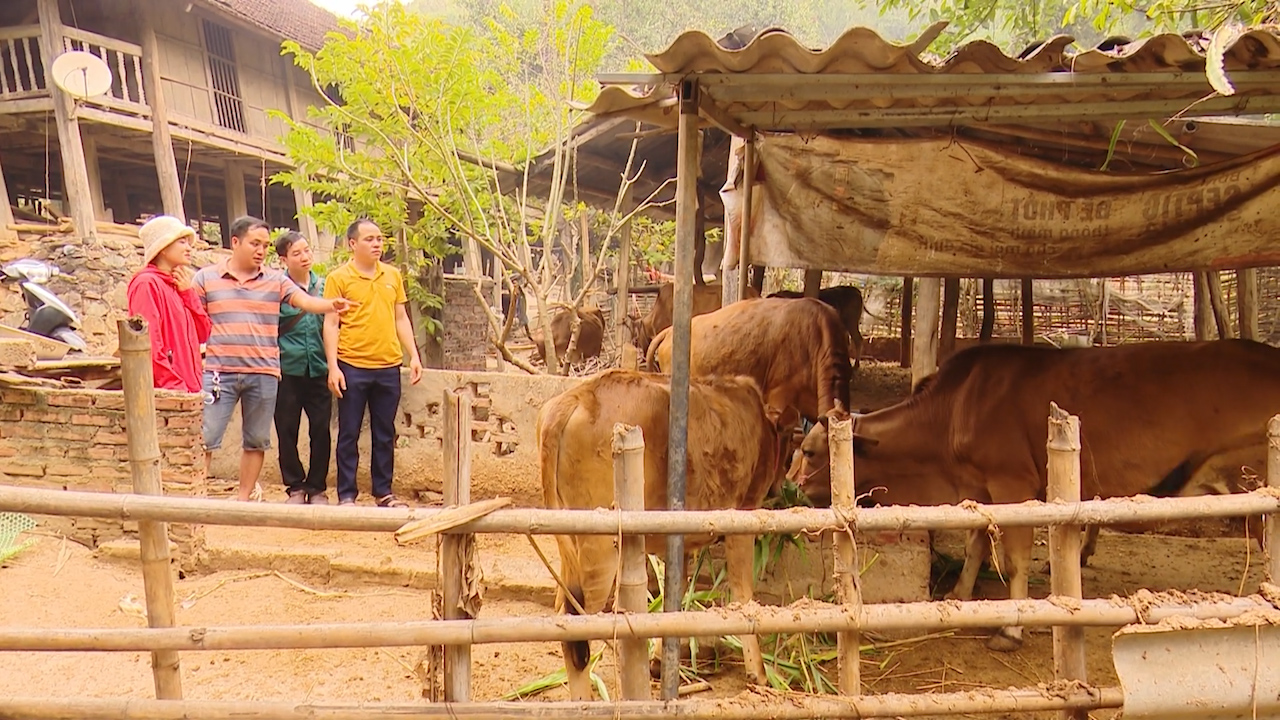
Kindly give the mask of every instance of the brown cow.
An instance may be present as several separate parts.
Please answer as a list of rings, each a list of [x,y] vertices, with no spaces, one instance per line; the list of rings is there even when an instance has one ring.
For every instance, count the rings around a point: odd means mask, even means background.
[[[1050,401],[1081,418],[1083,498],[1177,494],[1210,458],[1262,442],[1268,421],[1280,408],[1280,349],[1244,339],[1209,342],[1153,342],[1106,348],[1063,349],[1007,345],[980,345],[955,354],[913,396],[889,408],[855,417],[855,472],[860,493],[875,490],[872,499],[883,505],[954,504],[964,500],[1012,504],[1046,496],[1047,418]],[[1033,528],[1005,527],[1003,532],[1011,599],[1027,598]],[[825,428],[818,424],[804,441],[801,475],[806,493],[823,495],[819,470],[824,464]],[[955,596],[969,599],[990,545],[981,532],[971,533]],[[987,643],[995,650],[1012,650],[1021,646],[1021,627],[1005,627]]]
[[[860,323],[863,312],[863,297],[860,289],[851,285],[840,285],[820,289],[818,299],[834,308],[839,314],[843,324],[850,334],[854,370],[859,368],[863,342],[863,337],[860,332]],[[804,296],[801,292],[783,290],[773,293],[767,297],[792,298],[800,298]]]
[[[849,406],[849,383],[852,373],[848,349],[849,336],[836,312],[829,305],[812,298],[791,299],[767,298],[738,302],[691,320],[691,377],[702,377],[719,374],[751,376],[762,387],[768,405],[783,410],[790,409],[814,422],[835,409],[847,413]],[[652,372],[671,372],[672,328],[668,328],[657,335],[648,348],[647,365]]]
[[[551,328],[556,355],[564,362],[577,363],[599,355],[602,348],[605,326],[604,313],[596,306],[585,306],[579,310],[580,326],[578,342],[572,356],[566,357],[572,334],[572,311],[562,308],[552,317]],[[546,362],[542,330],[540,325],[527,334],[534,344],[534,353],[538,360]]]
[[[549,400],[538,412],[537,429],[544,500],[546,508],[589,509],[611,506],[615,497],[611,445],[615,423],[639,426],[644,436],[645,509],[666,509],[669,384],[663,377],[613,368]],[[687,506],[689,510],[759,508],[778,471],[782,460],[776,410],[766,409],[758,386],[746,376],[692,380],[689,387]],[[612,592],[618,563],[616,538],[609,536],[557,536],[563,583],[585,613],[601,612]],[[753,536],[739,535],[726,537],[728,575],[735,602],[749,602],[752,597]],[[591,653],[588,641],[563,643],[569,687],[573,700],[591,700],[591,686],[585,671]],[[764,683],[764,665],[756,636],[741,637],[749,682]],[[685,536],[686,550],[694,550],[714,539],[714,534]],[[578,611],[559,588],[556,599],[557,611],[576,615]],[[647,553],[663,553],[665,536],[646,536]]]
[[[674,283],[667,282],[660,285],[655,303],[644,317],[630,324],[634,343],[640,352],[645,352],[654,337],[673,323],[674,303]],[[719,284],[709,285],[694,284],[693,288],[692,315],[697,316],[716,311],[722,307],[722,296],[723,286]],[[761,297],[754,287],[748,286],[746,292],[746,299]]]

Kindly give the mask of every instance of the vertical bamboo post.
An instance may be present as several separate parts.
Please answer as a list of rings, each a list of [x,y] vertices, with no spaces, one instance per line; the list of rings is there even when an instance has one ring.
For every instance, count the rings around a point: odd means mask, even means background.
[[[1048,502],[1078,503],[1081,498],[1081,447],[1079,418],[1065,412],[1051,401],[1049,413],[1047,449]],[[1055,596],[1082,599],[1082,582],[1080,565],[1081,525],[1063,525],[1049,528],[1049,549],[1051,576],[1051,591]],[[1080,627],[1053,627],[1053,647],[1055,679],[1086,681],[1084,628]],[[1066,720],[1086,720],[1088,712],[1080,710],[1063,710],[1060,716]]]
[[[750,267],[747,260],[751,243],[752,205],[754,183],[756,171],[756,148],[754,138],[748,137],[745,144],[743,162],[742,209],[740,215],[738,276],[737,301],[746,298],[747,288],[751,280]]]
[[[1264,523],[1264,550],[1266,558],[1266,570],[1268,581],[1272,583],[1280,583],[1280,513],[1265,514]],[[1267,466],[1267,487],[1280,491],[1280,414],[1270,418],[1267,429],[1268,443]]]
[[[832,506],[844,517],[852,519],[855,511],[855,479],[854,472],[852,418],[829,420]],[[847,608],[848,613],[855,616],[862,612],[862,601],[856,544],[852,524],[847,531],[835,531],[835,570],[838,600]],[[838,682],[840,693],[846,696],[861,695],[860,674],[859,632],[851,631],[838,633]]]
[[[804,297],[818,298],[823,278],[823,271],[819,269],[817,270],[809,269],[804,271],[804,278],[803,293]]]
[[[907,368],[912,366],[913,343],[912,338],[912,325],[914,286],[914,277],[904,275],[900,301],[900,367]]]
[[[938,356],[939,362],[944,361],[955,352],[958,327],[958,314],[960,299],[960,277],[948,277],[943,280],[943,290],[942,313]]]
[[[446,390],[444,391],[443,414],[443,449],[444,469],[443,500],[445,506],[458,506],[470,503],[471,455],[471,399],[466,390]],[[473,619],[466,609],[467,600],[464,596],[465,578],[474,548],[474,536],[467,534],[445,534],[441,540],[440,548],[441,572],[440,577],[443,590],[443,615],[445,620],[460,620]],[[470,700],[471,650],[470,645],[446,646],[444,653],[445,702],[466,702]]]
[[[994,334],[995,316],[995,278],[983,278],[982,285],[982,298],[983,312],[979,335],[979,342],[987,342],[991,340]]]
[[[918,280],[919,291],[916,310],[916,323],[911,352],[911,384],[913,391],[923,379],[937,370],[938,362],[939,323],[941,308],[941,278],[927,277]]]
[[[1259,334],[1258,327],[1258,297],[1257,274],[1256,267],[1236,270],[1237,282],[1236,300],[1237,308],[1237,322],[1239,330],[1239,337],[1243,339],[1256,340]]]
[[[623,357],[626,358],[625,347],[629,345],[633,348],[630,361],[635,362],[637,353],[634,345],[635,337],[629,343],[624,340],[631,336],[626,330],[625,320],[630,309],[630,279],[633,236],[633,226],[632,219],[628,218],[619,230],[619,245],[615,277],[616,291],[613,315],[613,322],[615,326],[615,343]],[[623,190],[623,196],[620,206],[623,213],[632,213],[634,203],[634,183],[628,183]],[[623,367],[632,367],[624,361]]]
[[[1035,338],[1034,323],[1034,284],[1032,278],[1022,278],[1020,298],[1021,306],[1021,344],[1026,345],[1034,345]]]
[[[615,506],[621,511],[644,510],[644,441],[641,427],[617,423],[614,427],[612,446],[614,461]],[[629,613],[644,614],[647,610],[647,576],[645,558],[645,537],[641,535],[623,535],[620,550],[620,573],[617,605],[619,610]],[[623,700],[651,700],[648,653],[648,641],[644,639],[621,639],[619,642]]]
[[[151,362],[151,341],[146,323],[140,316],[118,321],[118,333],[126,422],[127,447],[134,494],[162,495],[159,447],[155,413],[153,368]],[[173,579],[170,561],[167,523],[157,521],[139,521],[140,551],[148,625],[153,628],[174,627],[175,621]],[[182,700],[181,670],[178,651],[151,652],[156,699],[167,700]]]

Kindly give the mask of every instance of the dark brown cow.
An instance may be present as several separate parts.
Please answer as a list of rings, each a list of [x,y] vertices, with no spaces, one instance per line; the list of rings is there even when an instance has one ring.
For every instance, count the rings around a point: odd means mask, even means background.
[[[634,343],[641,353],[645,352],[655,336],[673,324],[674,302],[674,284],[669,282],[660,285],[655,303],[646,315],[630,324]],[[693,289],[692,315],[697,316],[716,311],[722,307],[722,284],[706,285],[694,284]],[[759,294],[753,287],[747,286],[746,298],[758,298]]]
[[[761,386],[770,407],[794,410],[799,416],[815,421],[836,409],[847,413],[849,406],[849,383],[852,373],[848,349],[849,336],[836,313],[829,305],[812,298],[791,299],[767,298],[742,301],[691,319],[691,377],[703,377],[720,374],[750,376]],[[671,327],[656,335],[648,350],[646,363],[651,371],[669,373],[672,348]]]
[[[562,308],[552,317],[551,328],[554,344],[558,358],[565,362],[576,363],[599,355],[602,348],[605,326],[604,314],[597,306],[587,306],[579,309],[580,325],[578,342],[572,357],[566,357],[572,334],[572,312]],[[529,337],[534,343],[534,352],[539,361],[546,362],[542,330],[540,324],[529,332]]]
[[[863,312],[863,296],[859,288],[851,285],[839,285],[820,289],[818,299],[834,308],[840,316],[842,323],[850,334],[852,355],[855,370],[860,364],[860,357],[862,352],[863,338],[860,332],[860,323]],[[801,292],[783,290],[773,293],[767,297],[792,298],[800,298],[804,296]]]
[[[666,509],[669,385],[665,378],[632,370],[608,370],[548,401],[538,412],[537,429],[544,500],[546,508],[591,509],[612,506],[614,499],[612,440],[616,422],[641,427],[644,439],[645,508]],[[744,376],[692,380],[689,387],[687,509],[758,509],[778,472],[782,459],[776,411],[765,408],[758,385]],[[612,593],[618,564],[616,538],[609,536],[557,536],[564,585],[586,614],[602,611]],[[726,536],[728,574],[734,601],[749,602],[752,597],[753,536]],[[563,643],[570,692],[574,700],[591,700],[591,686],[585,670],[591,653],[588,641]],[[741,637],[749,682],[765,682],[763,661],[755,635]],[[655,535],[646,537],[647,553],[662,553],[666,538]],[[578,613],[562,589],[557,591],[557,612]],[[687,551],[697,549],[715,538],[711,535],[685,537]]]
[[[963,501],[1014,503],[1046,497],[1047,419],[1050,401],[1081,419],[1083,498],[1178,494],[1210,458],[1263,442],[1268,421],[1280,408],[1280,349],[1244,339],[1209,342],[1155,342],[1104,348],[1066,349],[1004,345],[978,346],[953,355],[913,396],[896,405],[854,419],[855,471],[859,492],[875,491],[870,499],[882,505],[953,504]],[[1013,600],[1027,598],[1033,528],[1005,527],[1003,534]],[[803,442],[801,475],[807,495],[829,497],[825,429],[820,423]],[[978,571],[990,547],[982,532],[971,533],[955,596],[970,599]],[[1021,627],[1005,627],[988,643],[993,649],[1010,650],[1021,646]]]

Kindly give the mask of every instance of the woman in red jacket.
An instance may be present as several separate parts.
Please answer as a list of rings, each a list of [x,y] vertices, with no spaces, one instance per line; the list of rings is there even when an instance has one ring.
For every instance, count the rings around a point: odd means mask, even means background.
[[[202,387],[202,363],[199,348],[210,336],[211,321],[192,285],[194,273],[191,267],[191,242],[195,237],[194,230],[176,218],[169,216],[157,216],[141,227],[139,234],[145,245],[144,266],[130,281],[127,291],[129,316],[141,315],[147,323],[150,337],[155,388],[198,393]]]

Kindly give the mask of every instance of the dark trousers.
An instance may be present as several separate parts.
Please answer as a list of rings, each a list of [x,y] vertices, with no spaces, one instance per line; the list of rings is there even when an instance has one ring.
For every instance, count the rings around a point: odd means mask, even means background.
[[[345,377],[346,389],[337,401],[339,422],[336,450],[338,496],[340,500],[357,498],[358,493],[356,479],[359,457],[358,441],[366,408],[368,409],[371,435],[371,465],[372,493],[377,499],[391,494],[394,465],[395,421],[401,395],[401,368],[361,369],[339,361],[339,366]]]
[[[309,377],[282,375],[277,392],[274,418],[279,444],[279,462],[282,479],[289,493],[304,490],[311,496],[325,491],[332,449],[330,427],[332,396],[327,386],[327,376]],[[298,452],[301,417],[305,410],[309,428],[310,462],[305,474]]]

